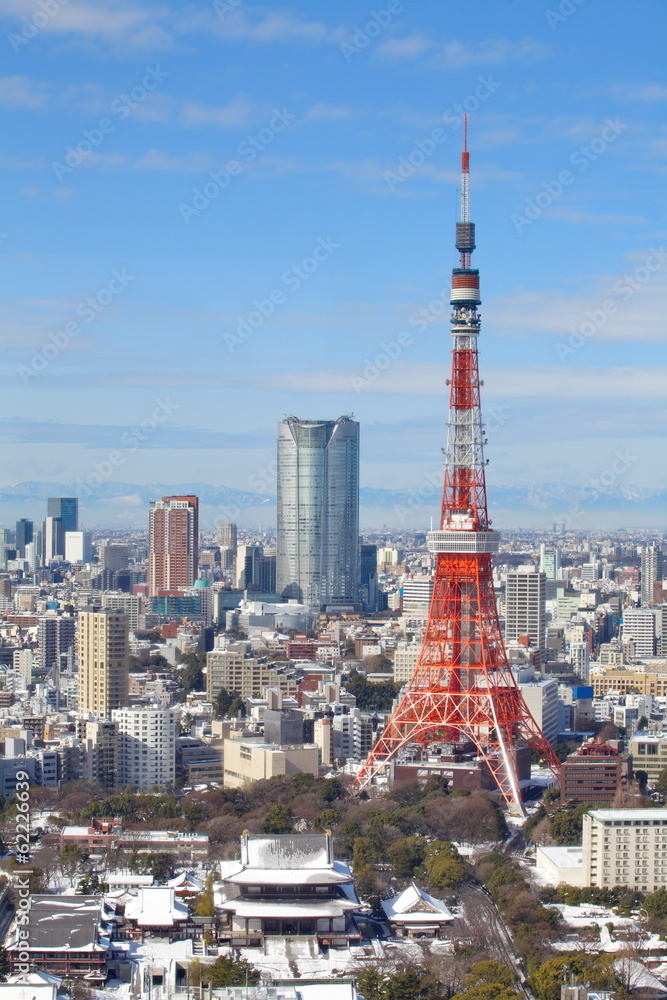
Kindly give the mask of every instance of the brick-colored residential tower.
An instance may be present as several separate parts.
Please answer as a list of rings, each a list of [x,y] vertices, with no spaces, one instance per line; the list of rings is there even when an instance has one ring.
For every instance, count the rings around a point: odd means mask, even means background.
[[[148,582],[150,595],[178,593],[194,585],[198,568],[198,496],[173,496],[150,502],[149,517]]]

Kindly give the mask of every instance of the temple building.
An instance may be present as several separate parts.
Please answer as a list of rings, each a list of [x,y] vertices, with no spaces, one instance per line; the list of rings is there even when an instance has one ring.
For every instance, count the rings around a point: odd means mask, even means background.
[[[383,900],[381,904],[390,927],[392,936],[400,938],[433,938],[441,939],[449,936],[449,930],[455,918],[444,902],[429,895],[413,883],[401,893],[391,899]]]
[[[223,885],[216,890],[216,909],[220,914],[218,938],[220,944],[236,947],[263,947],[266,936],[303,937],[315,938],[320,949],[344,948],[361,943],[361,934],[354,917],[360,907],[349,866],[334,859],[332,838],[329,832],[321,834],[257,835],[245,833],[241,839],[240,860],[219,862]]]

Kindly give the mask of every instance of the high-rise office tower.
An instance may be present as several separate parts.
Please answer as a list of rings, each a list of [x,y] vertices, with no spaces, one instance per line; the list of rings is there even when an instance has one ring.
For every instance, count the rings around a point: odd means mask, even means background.
[[[93,549],[92,542],[92,531],[79,531],[73,532],[67,531],[65,534],[65,558],[68,563],[90,563],[92,560]]]
[[[664,554],[655,546],[647,546],[645,550],[641,554],[641,605],[648,607],[654,603],[653,592],[653,587],[655,583],[661,581],[664,575]]]
[[[127,569],[129,565],[129,557],[130,549],[129,545],[110,543],[106,540],[98,549],[99,564],[102,569],[107,569],[112,572],[122,571]]]
[[[180,592],[194,585],[198,568],[198,496],[173,496],[150,502],[149,517],[148,576],[149,595],[155,596],[162,592]]]
[[[505,610],[505,642],[510,643],[516,642],[519,637],[528,635],[531,645],[538,649],[544,649],[546,637],[546,574],[531,567],[527,567],[508,572],[506,589]]]
[[[53,559],[64,559],[66,548],[66,528],[64,518],[53,516],[47,516],[44,522],[43,539],[43,560],[46,565]]]
[[[277,516],[277,592],[287,598],[296,598],[317,610],[329,604],[358,601],[359,424],[346,415],[335,421],[300,420],[290,416],[278,424]]]
[[[129,652],[128,619],[126,615],[113,610],[84,610],[79,613],[77,645],[79,686],[79,713],[89,714],[98,719],[110,719],[112,710],[125,707],[128,701],[129,665]]]
[[[32,521],[22,518],[16,522],[16,542],[17,558],[21,559],[25,559],[25,547],[33,541],[34,526]]]
[[[541,543],[540,550],[540,570],[545,573],[547,580],[557,580],[560,568],[560,550],[556,547],[551,547]]]
[[[236,558],[236,585],[237,589],[244,590],[257,584],[259,575],[259,562],[262,552],[261,546],[247,545],[242,545],[237,547]]]
[[[360,544],[360,597],[365,606],[366,611],[373,612],[377,611],[378,593],[378,586],[377,563],[378,555],[377,544]]]
[[[57,498],[48,498],[47,505],[47,517],[54,517],[62,519],[65,525],[65,531],[78,531],[78,498],[72,497],[59,497]]]

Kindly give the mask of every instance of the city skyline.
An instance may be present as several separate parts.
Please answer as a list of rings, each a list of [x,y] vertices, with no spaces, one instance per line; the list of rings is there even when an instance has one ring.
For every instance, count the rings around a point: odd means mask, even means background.
[[[439,474],[445,412],[441,395],[447,373],[448,309],[440,310],[449,265],[448,226],[455,216],[461,109],[471,112],[471,146],[476,154],[475,215],[483,241],[485,369],[490,488],[564,482],[583,489],[597,476],[613,489],[662,489],[667,482],[655,454],[664,431],[664,332],[659,304],[665,288],[661,115],[667,91],[660,71],[659,35],[628,21],[620,1],[600,12],[584,4],[569,16],[484,3],[484,35],[463,16],[445,17],[439,4],[405,5],[382,26],[362,3],[352,3],[342,19],[320,4],[271,11],[246,3],[218,17],[213,6],[185,19],[173,5],[86,5],[83,21],[63,9],[31,37],[23,37],[27,5],[13,0],[0,6],[12,58],[0,92],[9,131],[30,121],[0,165],[17,197],[7,211],[3,244],[13,297],[5,301],[5,328],[6,458],[3,484],[34,481],[73,483],[99,473],[104,484],[170,482],[163,470],[179,468],[178,479],[275,495],[270,476],[261,490],[250,483],[274,462],[272,427],[284,411],[316,417],[351,412],[364,428],[361,481],[364,488],[415,489]],[[123,498],[108,507],[111,524],[130,519],[138,504]],[[661,8],[648,2],[647,17],[660,20]],[[196,350],[183,351],[196,329]],[[583,46],[587,59],[567,62]]]

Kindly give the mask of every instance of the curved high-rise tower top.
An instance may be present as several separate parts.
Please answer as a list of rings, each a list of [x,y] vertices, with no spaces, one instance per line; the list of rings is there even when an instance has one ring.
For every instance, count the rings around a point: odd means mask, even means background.
[[[481,323],[477,308],[480,304],[479,271],[471,267],[471,255],[475,248],[475,228],[469,217],[469,157],[465,119],[461,185],[461,219],[456,228],[456,247],[460,254],[460,266],[452,270],[452,365],[449,386],[449,414],[440,528],[428,534],[428,547],[436,562],[433,593],[423,642],[415,671],[395,712],[356,778],[356,787],[362,788],[387,769],[388,762],[399,754],[413,760],[427,749],[431,759],[446,744],[466,745],[485,761],[509,805],[522,811],[516,753],[518,743],[528,744],[557,774],[560,762],[528,710],[507,659],[499,623],[492,574],[492,554],[498,550],[499,534],[491,529],[487,505],[484,450],[485,439],[480,406],[480,386],[477,345]]]

